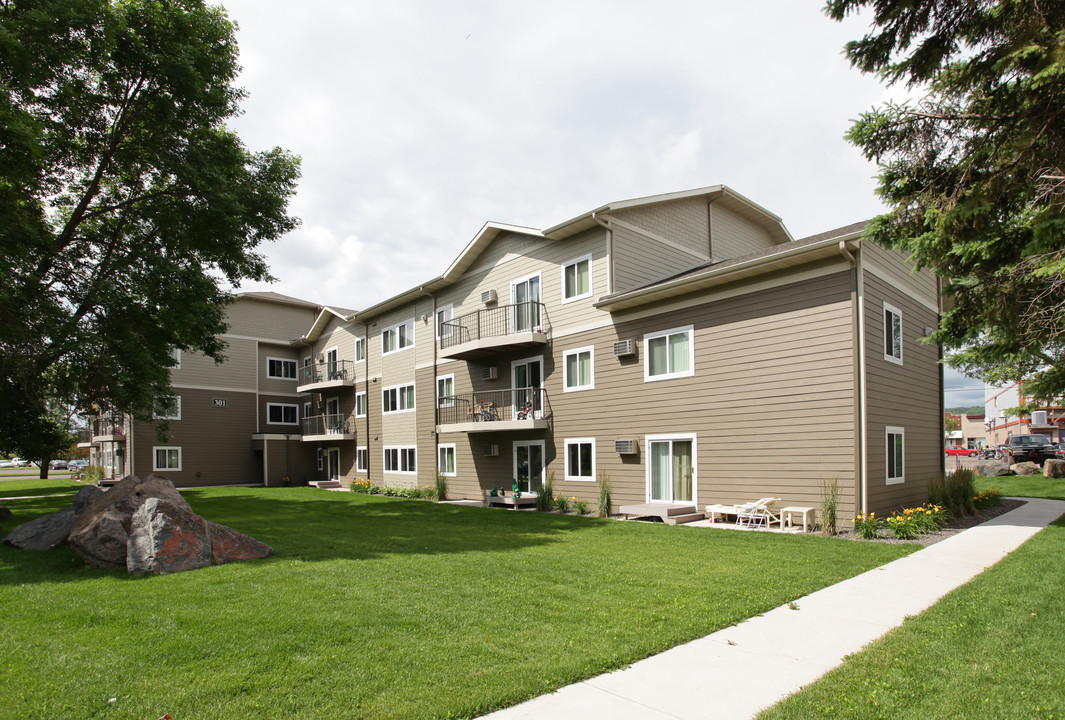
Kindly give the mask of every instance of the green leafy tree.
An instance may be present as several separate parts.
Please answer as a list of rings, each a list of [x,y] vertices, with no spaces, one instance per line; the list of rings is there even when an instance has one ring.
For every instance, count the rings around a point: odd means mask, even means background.
[[[227,290],[246,279],[268,279],[268,267],[256,248],[297,226],[286,210],[299,176],[298,159],[280,149],[250,153],[225,123],[237,114],[244,91],[232,85],[239,70],[233,25],[221,9],[196,0],[0,0],[0,341],[0,444],[45,461],[40,444],[46,435],[62,446],[53,408],[62,405],[86,408],[91,400],[148,418],[155,398],[170,396],[169,373],[175,349],[198,351],[218,360],[223,357]]]
[[[933,338],[948,349],[948,363],[968,375],[994,383],[1025,378],[1025,396],[1048,399],[1065,392],[1065,107],[1065,3],[1056,0],[828,0],[825,12],[836,21],[862,9],[870,13],[873,28],[865,37],[846,44],[846,56],[862,72],[879,74],[887,83],[905,83],[917,99],[903,103],[890,103],[862,114],[847,137],[880,166],[878,192],[892,210],[871,222],[866,236],[911,253],[919,266],[928,267],[944,281],[944,290],[952,300]]]

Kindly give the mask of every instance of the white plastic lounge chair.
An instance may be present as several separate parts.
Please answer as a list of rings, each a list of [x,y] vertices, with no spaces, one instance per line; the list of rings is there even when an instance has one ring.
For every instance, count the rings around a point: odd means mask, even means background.
[[[767,528],[774,523],[779,524],[780,519],[779,513],[775,511],[776,504],[780,502],[781,498],[766,497],[749,504],[737,513],[736,524],[741,527],[750,528]]]

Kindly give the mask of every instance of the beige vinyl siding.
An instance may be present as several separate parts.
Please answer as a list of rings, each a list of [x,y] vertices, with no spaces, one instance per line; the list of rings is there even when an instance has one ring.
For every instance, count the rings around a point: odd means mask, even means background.
[[[304,354],[300,349],[284,346],[265,343],[260,343],[258,347],[258,390],[262,393],[297,396],[297,392],[299,368]],[[296,361],[296,378],[292,379],[269,376],[268,362],[270,358]]]
[[[706,259],[619,226],[613,230],[613,246],[614,291],[619,292],[637,287],[651,281],[676,274],[686,269],[705,263]],[[706,252],[705,244],[702,253]]]
[[[718,261],[739,257],[769,248],[777,244],[765,229],[744,218],[721,203],[711,204],[713,260]]]
[[[171,382],[174,387],[209,387],[243,389],[253,392],[256,388],[257,364],[257,343],[251,340],[228,337],[224,337],[228,344],[225,354],[226,360],[219,365],[212,359],[195,352],[183,352],[181,356],[181,367],[171,371]]]
[[[227,308],[227,316],[230,334],[258,338],[264,338],[288,341],[301,337],[312,325],[318,313],[318,308],[312,306],[304,308],[291,305],[248,298],[239,298]]]
[[[619,211],[612,215],[618,219],[656,235],[662,236],[701,255],[708,256],[709,236],[707,197],[697,197],[655,204]]]
[[[869,507],[880,512],[919,505],[927,500],[927,481],[941,473],[943,456],[939,400],[941,393],[937,346],[920,343],[926,327],[936,327],[937,315],[923,304],[903,294],[877,277],[867,274],[865,278],[866,370],[866,412],[868,427],[868,463]],[[884,315],[883,304],[884,300],[902,312],[903,344],[903,362],[901,366],[884,359]],[[904,427],[904,483],[886,485],[886,448],[885,429],[889,426]]]
[[[893,287],[936,307],[938,295],[938,284],[934,275],[926,270],[916,273],[912,271],[913,265],[901,252],[883,247],[872,241],[862,240],[863,263],[867,270],[885,275]]]
[[[341,318],[334,318],[329,322],[319,338],[314,344],[310,351],[303,351],[300,362],[302,366],[302,357],[310,355],[315,363],[319,361],[319,356],[329,349],[338,348],[338,360],[345,360],[353,362],[355,358],[355,344],[356,338],[361,337],[362,326],[344,322]]]

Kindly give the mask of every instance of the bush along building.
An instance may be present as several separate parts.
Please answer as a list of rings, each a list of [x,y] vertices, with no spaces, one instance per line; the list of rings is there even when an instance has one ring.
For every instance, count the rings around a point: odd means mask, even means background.
[[[786,505],[818,506],[824,486],[839,485],[839,518],[922,503],[929,479],[943,472],[941,382],[938,347],[920,342],[937,324],[940,297],[935,277],[915,271],[901,254],[861,240],[862,223],[794,241],[779,218],[723,185],[611,203],[542,230],[487,222],[443,274],[361,311],[322,307],[289,342],[259,347],[253,380],[272,394],[259,400],[258,427],[238,441],[253,454],[252,469],[273,485],[280,465],[290,481],[342,486],[361,479],[382,486],[428,486],[443,474],[451,497],[485,500],[498,488],[533,493],[551,476],[555,493],[597,504],[601,483],[609,484],[615,506],[642,502],[696,507],[779,496]],[[208,479],[174,471],[179,486]],[[297,306],[306,318],[310,303]]]

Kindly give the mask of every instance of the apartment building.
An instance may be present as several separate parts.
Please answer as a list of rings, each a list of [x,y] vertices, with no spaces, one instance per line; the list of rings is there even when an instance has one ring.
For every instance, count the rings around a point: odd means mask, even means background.
[[[1065,442],[1065,405],[1061,401],[1043,405],[1038,409],[1025,413],[1018,413],[1017,408],[1032,402],[1032,397],[1025,394],[1023,381],[1001,386],[985,385],[985,413],[984,418],[987,445],[994,446],[1005,444],[1013,434],[1040,434],[1045,436],[1052,442]]]
[[[942,473],[943,411],[938,349],[918,341],[933,331],[940,311],[937,280],[926,271],[916,272],[901,254],[861,241],[861,223],[794,241],[779,217],[721,185],[611,203],[542,230],[488,222],[443,274],[359,312],[323,307],[294,345],[301,362],[296,393],[304,404],[303,446],[313,446],[310,475],[316,483],[368,478],[380,485],[428,485],[441,472],[452,496],[483,500],[497,487],[534,492],[551,473],[556,493],[596,502],[600,483],[609,482],[616,505],[644,502],[701,505],[779,496],[789,505],[818,505],[824,485],[839,484],[841,519],[863,510],[880,512],[925,501],[928,480]]]
[[[304,438],[301,425],[307,418],[306,397],[297,391],[302,354],[293,339],[302,336],[318,315],[320,306],[272,292],[238,294],[227,310],[228,330],[222,337],[228,343],[223,364],[196,353],[176,353],[177,365],[171,371],[174,402],[152,422],[135,421],[131,416],[102,409],[89,420],[90,431],[81,446],[89,448],[91,463],[102,468],[107,479],[117,479],[129,474],[159,473],[181,487],[235,484],[281,484],[286,477],[292,483],[307,482],[315,468],[315,446]],[[157,431],[164,420],[168,428],[162,438]]]

